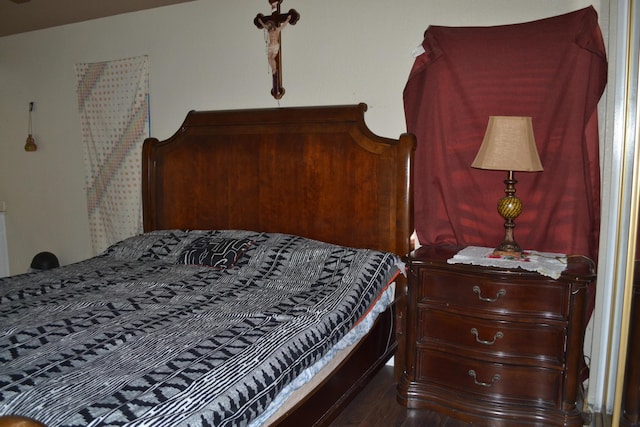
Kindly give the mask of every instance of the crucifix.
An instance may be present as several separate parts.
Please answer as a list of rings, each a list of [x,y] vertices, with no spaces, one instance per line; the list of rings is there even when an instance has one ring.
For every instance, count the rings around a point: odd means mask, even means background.
[[[271,93],[274,98],[280,100],[286,91],[282,86],[281,47],[281,30],[288,24],[295,25],[300,17],[299,13],[292,8],[286,13],[280,13],[280,5],[283,0],[268,0],[271,6],[272,13],[269,17],[259,13],[253,21],[258,28],[266,31],[268,39],[267,54],[269,64],[272,76],[273,86]]]

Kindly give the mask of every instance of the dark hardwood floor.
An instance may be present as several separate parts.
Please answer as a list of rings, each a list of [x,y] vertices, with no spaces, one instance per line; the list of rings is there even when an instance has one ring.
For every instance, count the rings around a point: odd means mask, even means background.
[[[395,384],[393,378],[393,367],[385,366],[372,380],[365,388],[332,423],[330,427],[466,427],[472,425],[443,416],[424,411],[408,409],[398,403],[396,399]]]

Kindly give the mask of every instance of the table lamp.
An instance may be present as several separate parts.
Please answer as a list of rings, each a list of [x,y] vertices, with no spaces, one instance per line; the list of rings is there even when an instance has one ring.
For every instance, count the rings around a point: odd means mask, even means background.
[[[536,146],[534,136],[531,117],[505,116],[490,116],[485,135],[479,150],[471,166],[475,168],[507,171],[505,196],[499,200],[497,209],[499,213],[505,220],[505,239],[494,251],[494,255],[520,258],[523,250],[514,240],[515,219],[522,213],[522,202],[515,195],[515,186],[514,171],[534,172],[543,170]]]

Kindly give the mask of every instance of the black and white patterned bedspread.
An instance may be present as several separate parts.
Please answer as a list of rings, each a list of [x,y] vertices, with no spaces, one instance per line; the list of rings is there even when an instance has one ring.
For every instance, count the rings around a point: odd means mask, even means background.
[[[220,426],[245,425],[262,411],[287,382],[317,360],[348,331],[402,266],[394,254],[335,246],[294,236],[243,231],[170,231],[147,233],[118,243],[98,257],[58,269],[0,279],[0,414],[15,414],[33,417],[50,426]]]

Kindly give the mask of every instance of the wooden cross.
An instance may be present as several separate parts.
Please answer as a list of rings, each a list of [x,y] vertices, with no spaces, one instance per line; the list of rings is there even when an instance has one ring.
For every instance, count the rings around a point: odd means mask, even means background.
[[[277,100],[281,99],[286,90],[282,87],[281,48],[281,30],[288,24],[295,25],[300,17],[299,13],[291,8],[288,13],[280,13],[280,5],[283,0],[269,0],[272,10],[271,16],[265,16],[262,14],[258,14],[253,21],[256,26],[267,31],[268,37],[267,55],[272,75],[273,85],[271,92],[272,96]]]

